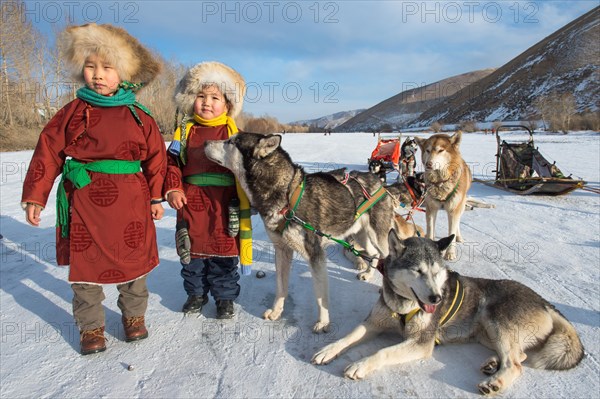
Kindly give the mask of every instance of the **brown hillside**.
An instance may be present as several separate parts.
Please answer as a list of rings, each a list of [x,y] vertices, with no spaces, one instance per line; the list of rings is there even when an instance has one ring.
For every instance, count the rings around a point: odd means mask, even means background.
[[[411,125],[416,126],[428,126],[439,119],[445,123],[457,123],[464,121],[525,120],[538,112],[531,104],[541,96],[547,96],[552,93],[570,93],[574,95],[579,113],[588,110],[597,111],[600,107],[600,53],[599,49],[600,27],[600,6],[573,21],[533,46],[472,86],[463,89],[422,113]]]

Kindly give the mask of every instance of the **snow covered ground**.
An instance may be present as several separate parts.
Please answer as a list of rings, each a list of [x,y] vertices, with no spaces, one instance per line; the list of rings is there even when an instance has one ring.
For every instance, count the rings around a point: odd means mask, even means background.
[[[478,397],[476,384],[484,378],[478,367],[491,353],[479,344],[436,347],[433,358],[388,368],[359,382],[342,378],[344,366],[398,340],[393,336],[383,336],[346,352],[330,365],[317,367],[309,363],[314,351],[345,334],[366,317],[378,295],[379,275],[370,283],[358,281],[349,261],[343,257],[338,247],[329,248],[332,333],[315,336],[310,330],[317,316],[309,270],[304,259],[295,258],[290,283],[290,293],[282,321],[265,321],[260,317],[275,295],[273,251],[258,217],[253,217],[255,270],[265,270],[267,278],[242,277],[236,319],[222,322],[216,320],[214,302],[208,303],[201,317],[183,317],[179,311],[186,297],[179,274],[180,267],[174,246],[175,211],[168,209],[163,220],[156,222],[161,263],[147,279],[151,293],[147,316],[150,338],[136,343],[125,343],[116,302],[117,292],[113,286],[105,287],[108,347],[105,353],[81,357],[78,352],[78,332],[71,315],[71,291],[67,281],[67,269],[55,266],[54,238],[55,202],[52,194],[40,228],[28,227],[19,204],[22,183],[32,151],[1,153],[1,184],[0,349],[0,397],[96,397],[113,398],[136,397],[185,398],[189,397],[250,398],[266,397],[331,398],[402,397]],[[533,288],[558,308],[574,324],[586,348],[586,357],[577,368],[561,372],[524,368],[524,374],[503,397],[512,398],[579,398],[600,396],[600,195],[580,190],[563,197],[518,196],[474,182],[469,195],[496,205],[496,209],[478,209],[464,213],[461,229],[466,242],[459,246],[460,258],[449,266],[462,274],[481,277],[515,279]],[[334,134],[326,136],[320,134],[284,135],[283,145],[293,159],[311,172],[345,166],[366,171],[366,162],[377,141],[371,134]],[[566,135],[547,134],[535,137],[540,150],[566,173],[584,178],[593,186],[600,187],[600,134],[583,132]],[[496,142],[494,136],[478,133],[463,135],[462,152],[477,178],[491,178],[495,163]],[[438,233],[448,231],[444,214],[438,220]],[[525,140],[524,133],[505,134],[508,140]],[[419,214],[416,221],[424,227],[424,216]]]

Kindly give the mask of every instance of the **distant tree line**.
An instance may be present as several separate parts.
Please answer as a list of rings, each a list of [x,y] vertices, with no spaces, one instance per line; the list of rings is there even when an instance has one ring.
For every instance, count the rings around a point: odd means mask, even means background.
[[[600,111],[586,110],[582,112],[577,112],[575,97],[570,93],[560,93],[554,92],[547,95],[541,96],[535,99],[532,103],[533,112],[523,121],[530,129],[535,130],[539,128],[543,128],[548,131],[559,132],[566,133],[571,130],[585,130],[600,131]],[[473,132],[482,130],[478,127],[476,120],[465,120],[458,123],[456,128],[464,132]],[[444,121],[436,121],[429,128],[436,133],[443,131]],[[503,123],[500,121],[493,122],[493,128],[496,129]],[[538,121],[542,122],[543,126],[538,126]]]
[[[60,43],[50,44],[50,40],[19,13],[3,13],[0,28],[0,151],[28,149],[35,147],[41,129],[58,110],[75,98],[75,92],[82,85],[71,76],[60,56],[61,52]],[[166,140],[170,139],[176,124],[176,112],[173,95],[176,85],[186,68],[175,60],[166,60],[159,54],[155,53],[156,58],[162,61],[163,66],[161,74],[150,84],[139,93],[138,100],[149,108],[154,116]],[[269,116],[255,117],[251,114],[243,113],[237,122],[241,129],[262,133],[309,131],[306,127],[281,124],[274,118]],[[66,27],[67,23],[54,23],[51,30],[55,36]],[[22,9],[24,3],[20,1],[15,4],[18,9]]]

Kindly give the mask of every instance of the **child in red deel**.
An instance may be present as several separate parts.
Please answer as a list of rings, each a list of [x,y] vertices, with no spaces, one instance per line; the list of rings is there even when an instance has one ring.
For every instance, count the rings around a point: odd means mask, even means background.
[[[234,316],[234,301],[240,293],[238,266],[239,255],[243,274],[249,274],[252,260],[252,250],[250,212],[248,199],[230,171],[208,159],[204,151],[204,143],[208,140],[225,140],[238,132],[234,119],[241,111],[245,87],[244,79],[232,68],[217,62],[205,62],[192,67],[178,84],[175,99],[178,108],[185,116],[168,150],[168,166],[164,189],[165,197],[171,207],[177,210],[176,247],[181,259],[183,284],[188,297],[182,309],[183,313],[199,313],[207,302],[209,291],[217,303],[217,319],[228,319]]]
[[[135,91],[153,79],[160,70],[160,65],[139,42],[122,29],[109,25],[90,24],[67,28],[60,38],[65,50],[63,57],[73,67],[76,77],[86,85],[77,91],[77,97],[58,112],[42,131],[24,182],[22,201],[28,223],[39,227],[41,212],[45,206],[55,178],[63,173],[57,192],[57,264],[70,265],[69,278],[73,291],[73,314],[80,331],[81,354],[85,355],[104,351],[106,347],[104,335],[105,317],[102,302],[104,298],[103,285],[116,284],[119,292],[118,305],[121,310],[126,342],[147,338],[145,315],[149,296],[146,284],[146,275],[159,264],[154,221],[162,218],[161,192],[166,170],[166,153],[163,139],[149,111],[135,100]]]

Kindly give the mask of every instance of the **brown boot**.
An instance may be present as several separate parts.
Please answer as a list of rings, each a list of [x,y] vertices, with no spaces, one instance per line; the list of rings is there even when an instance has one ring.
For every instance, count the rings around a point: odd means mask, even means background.
[[[84,330],[80,332],[80,354],[85,355],[106,351],[106,346],[104,334],[104,327],[100,327],[92,330]]]
[[[126,342],[130,342],[139,340],[144,339],[148,337],[148,332],[145,326],[145,320],[144,316],[136,316],[125,318],[123,315],[122,320],[125,332],[125,338]]]

